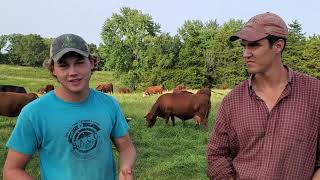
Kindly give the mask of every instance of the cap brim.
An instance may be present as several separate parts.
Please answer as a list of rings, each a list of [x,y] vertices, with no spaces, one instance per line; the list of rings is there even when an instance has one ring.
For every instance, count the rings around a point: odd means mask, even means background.
[[[78,50],[80,49],[72,48],[65,48],[58,53],[53,56],[52,55],[52,60],[55,60],[53,61],[58,62],[62,56],[69,52],[74,52],[79,53],[79,54],[84,56],[85,57],[89,57],[89,53],[84,51]]]
[[[257,41],[262,39],[266,37],[267,36],[269,35],[267,34],[258,32],[251,30],[247,28],[246,29],[242,29],[242,30],[235,33],[234,35],[230,36],[229,40],[231,41],[235,41],[239,39],[245,40],[248,41]]]

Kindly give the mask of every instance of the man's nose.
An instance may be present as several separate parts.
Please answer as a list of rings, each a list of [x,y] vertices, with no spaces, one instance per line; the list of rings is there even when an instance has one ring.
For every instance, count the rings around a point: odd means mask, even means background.
[[[251,50],[249,48],[245,47],[243,49],[243,57],[246,58],[251,56],[252,54]]]
[[[77,74],[77,70],[75,66],[74,65],[70,65],[69,71],[69,75],[73,75]]]

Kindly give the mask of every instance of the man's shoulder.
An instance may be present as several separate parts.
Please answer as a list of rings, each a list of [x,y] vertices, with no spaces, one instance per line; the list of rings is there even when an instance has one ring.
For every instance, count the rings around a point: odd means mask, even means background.
[[[98,97],[104,100],[110,100],[114,99],[112,96],[106,93],[93,89],[91,89],[90,92],[92,93],[94,97]]]
[[[45,94],[40,96],[36,99],[26,105],[27,107],[31,107],[33,108],[39,106],[43,108],[45,104],[47,106],[49,104],[49,100],[50,102],[52,98],[51,98],[53,91],[52,91],[50,92],[49,92]]]
[[[243,96],[244,93],[248,93],[249,85],[248,80],[244,80],[246,81],[243,81],[239,84],[234,87],[228,94],[226,97],[234,97]]]
[[[91,93],[93,94],[94,100],[98,100],[103,102],[104,103],[111,104],[115,104],[117,103],[116,99],[112,96],[106,93],[101,92],[94,89],[91,89]]]
[[[229,103],[233,104],[242,101],[242,98],[249,96],[249,85],[248,80],[244,80],[246,81],[242,81],[240,84],[236,85],[225,97],[224,96],[223,103]]]
[[[320,80],[316,78],[306,74],[298,72],[293,72],[294,74],[294,80],[297,84],[299,86],[303,86],[300,88],[310,88],[316,90],[320,90]]]

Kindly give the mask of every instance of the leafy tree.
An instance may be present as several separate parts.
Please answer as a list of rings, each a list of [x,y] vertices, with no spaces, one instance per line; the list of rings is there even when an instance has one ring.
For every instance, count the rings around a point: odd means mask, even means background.
[[[229,37],[237,31],[240,30],[244,22],[231,19],[219,28],[218,29],[214,36],[215,37],[208,42],[209,46],[206,52],[205,59],[206,57],[207,77],[211,85],[211,86],[215,86],[222,85],[229,87],[233,87],[241,81],[246,78],[247,73],[243,62],[242,61],[242,49],[238,42],[233,43],[229,41]]]
[[[13,34],[8,36],[9,45],[7,48],[9,59],[8,58],[9,63],[18,65],[33,66],[41,66],[43,61],[44,60],[49,57],[49,48],[42,37],[38,35],[34,34],[27,35],[17,34]]]
[[[104,61],[99,60],[101,59],[98,49],[96,45],[92,43],[90,43],[89,45],[88,43],[90,54],[91,54],[97,57],[99,61],[96,67],[96,70],[102,70],[104,66]]]
[[[140,59],[142,59],[140,67],[145,70],[151,69],[155,67],[166,68],[173,68],[177,60],[177,58],[179,50],[180,42],[178,38],[176,37],[172,37],[167,33],[163,33],[158,36],[149,36],[145,38],[145,40],[146,50],[140,53],[142,58]]]
[[[1,35],[0,38],[0,63],[5,63],[7,60],[7,55],[4,51],[6,50],[4,49],[7,44],[7,36],[5,35]]]
[[[201,87],[207,85],[207,81],[205,77],[206,75],[205,58],[204,56],[205,54],[207,38],[211,38],[208,35],[208,29],[205,24],[198,20],[188,20],[183,24],[181,28],[178,29],[178,33],[181,43],[179,55],[176,63],[175,68],[185,70],[179,74],[175,74],[175,76],[182,77],[184,79],[176,80],[176,84],[180,83],[184,83],[190,86]],[[213,25],[211,21],[208,25],[209,26]]]
[[[198,88],[206,85],[220,87],[220,86],[232,88],[243,80],[247,78],[248,74],[242,59],[242,49],[239,42],[230,42],[229,37],[244,26],[243,20],[231,19],[220,27],[215,19],[205,23],[198,20],[187,20],[178,30],[178,34],[172,37],[167,33],[161,33],[159,25],[152,20],[151,16],[144,14],[140,11],[126,7],[121,9],[120,14],[113,14],[112,17],[105,21],[101,35],[103,42],[98,49],[98,54],[101,55],[103,62],[103,69],[113,71],[117,77],[124,78],[124,82],[132,89],[142,88],[151,85],[163,84],[167,89],[172,88],[179,83],[185,83],[191,88]],[[285,64],[292,68],[319,78],[319,64],[317,60],[319,43],[319,37],[315,36],[307,39],[301,31],[301,24],[294,20],[289,26],[289,35],[286,50],[283,55]]]
[[[304,50],[303,51],[303,60],[301,61],[305,62],[299,66],[302,72],[306,73],[318,79],[320,79],[320,59],[319,61],[320,53],[320,35],[313,35],[306,41],[306,45]]]
[[[113,70],[119,73],[140,68],[142,60],[140,56],[142,51],[143,53],[146,49],[145,40],[150,36],[156,36],[156,34],[160,32],[160,26],[152,21],[151,16],[144,14],[140,11],[126,7],[125,7],[120,10],[120,14],[113,14],[111,18],[108,18],[105,22],[101,33],[102,37],[103,43],[99,49],[99,52],[102,58],[105,63],[104,69]]]
[[[204,67],[204,59],[203,42],[201,38],[201,34],[203,27],[204,29],[204,25],[201,21],[197,20],[189,20],[184,23],[182,27],[178,29],[178,30],[181,40],[182,43],[179,55],[179,61],[177,64],[180,68],[184,68],[186,67],[193,66]]]
[[[292,23],[288,24],[289,28],[289,32],[287,41],[286,48],[283,55],[283,61],[285,65],[286,63],[289,67],[299,71],[301,70],[299,67],[302,62],[301,61],[303,57],[303,55],[302,54],[305,48],[306,38],[304,33],[302,33],[302,25],[296,20],[295,19]]]

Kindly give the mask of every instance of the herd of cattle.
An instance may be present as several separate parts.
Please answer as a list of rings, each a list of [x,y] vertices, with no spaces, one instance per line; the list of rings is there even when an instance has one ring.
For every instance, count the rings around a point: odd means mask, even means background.
[[[152,107],[150,111],[143,117],[147,120],[147,125],[150,129],[155,123],[157,117],[165,118],[167,125],[171,117],[173,127],[175,124],[175,116],[183,121],[193,118],[197,127],[202,123],[207,131],[208,116],[211,108],[211,90],[208,88],[202,88],[195,93],[187,91],[186,86],[182,84],[176,86],[171,93],[164,93],[164,88],[162,85],[149,87],[144,90],[143,95],[144,96],[155,94],[161,94]],[[13,117],[18,116],[24,106],[39,97],[36,93],[27,93],[24,87],[9,85],[0,85],[0,115],[4,116]],[[106,93],[113,93],[113,86],[112,82],[107,84],[102,84],[96,87],[96,90]],[[40,94],[45,94],[54,89],[53,85],[49,84],[44,87],[39,89],[37,93]],[[128,88],[123,87],[118,89],[118,93],[131,93]]]

